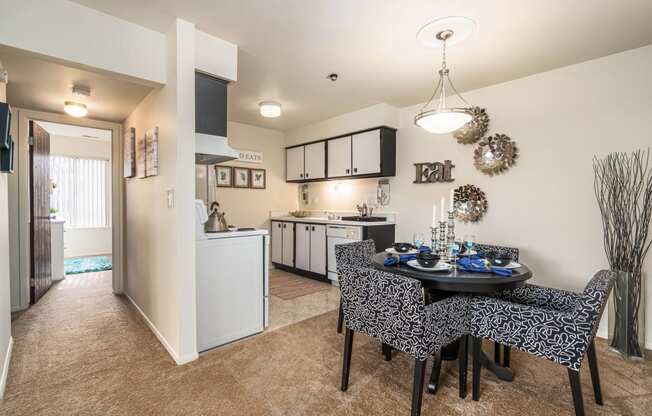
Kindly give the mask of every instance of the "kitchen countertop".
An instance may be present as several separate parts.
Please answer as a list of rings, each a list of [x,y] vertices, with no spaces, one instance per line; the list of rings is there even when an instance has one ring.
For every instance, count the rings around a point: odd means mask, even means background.
[[[269,233],[267,229],[254,229],[256,230],[242,231],[233,231],[213,233],[206,233],[204,240],[208,240],[224,238],[245,237],[251,236],[266,235]]]
[[[330,220],[326,218],[320,217],[310,217],[300,218],[289,216],[280,216],[278,217],[272,217],[270,221],[298,222],[302,223],[319,224],[331,224],[335,225],[358,226],[374,226],[389,225],[393,225],[396,223],[393,221],[374,221],[372,222],[356,221]],[[380,213],[374,216],[384,217],[381,213]]]

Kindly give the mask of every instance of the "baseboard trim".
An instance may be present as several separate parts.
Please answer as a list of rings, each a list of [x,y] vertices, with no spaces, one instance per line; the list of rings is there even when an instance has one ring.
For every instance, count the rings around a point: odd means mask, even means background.
[[[8,378],[9,372],[9,366],[10,366],[13,347],[13,337],[10,337],[8,345],[7,352],[4,363],[3,364],[2,373],[0,377],[0,400],[4,399],[5,390]]]
[[[167,340],[148,317],[144,312],[130,296],[124,293],[124,295],[130,302],[139,313],[150,329],[158,339],[160,342],[177,365],[182,365],[198,359],[198,353],[191,354],[187,354],[183,356],[179,356],[177,353]]]
[[[607,339],[609,338],[607,330],[600,330],[600,328],[596,334],[596,336],[600,338]],[[644,343],[645,348],[648,350],[652,350],[652,341],[651,339],[647,339]]]

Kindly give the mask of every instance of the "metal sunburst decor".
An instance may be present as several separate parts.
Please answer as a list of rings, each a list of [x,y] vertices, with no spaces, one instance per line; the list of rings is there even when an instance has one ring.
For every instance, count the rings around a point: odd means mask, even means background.
[[[512,166],[515,162],[518,155],[518,150],[514,141],[508,136],[504,134],[497,134],[487,137],[481,140],[474,152],[474,164],[477,169],[486,174],[491,175],[503,172]]]
[[[454,215],[460,220],[466,222],[476,222],[487,212],[488,204],[485,193],[479,188],[473,185],[468,184],[459,187],[454,190]]]
[[[476,106],[468,109],[472,115],[472,120],[459,129],[455,131],[453,135],[457,139],[458,143],[465,144],[471,144],[476,142],[484,136],[488,130],[489,124],[489,117],[485,109]]]

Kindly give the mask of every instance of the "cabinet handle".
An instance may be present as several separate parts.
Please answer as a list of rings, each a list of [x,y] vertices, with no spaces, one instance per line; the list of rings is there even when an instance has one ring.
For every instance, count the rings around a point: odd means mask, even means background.
[[[355,168],[353,169],[354,173],[357,173],[357,170],[359,169]]]
[[[286,224],[283,224],[283,228],[285,229],[286,228]]]
[[[313,225],[312,227],[312,231],[315,231],[315,227]]]
[[[303,174],[300,174],[300,178],[303,178]]]
[[[305,176],[307,179],[309,177],[309,173],[306,173]]]
[[[350,173],[350,169],[346,169],[345,173],[346,172],[348,175]]]
[[[308,231],[309,231],[309,226],[306,226],[305,230]]]

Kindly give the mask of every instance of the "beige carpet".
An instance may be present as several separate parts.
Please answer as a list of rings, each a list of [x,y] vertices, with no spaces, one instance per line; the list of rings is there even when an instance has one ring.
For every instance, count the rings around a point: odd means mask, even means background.
[[[322,291],[330,290],[329,289],[331,285],[328,283],[322,282],[305,277],[295,275],[285,272],[276,270],[271,272],[269,280],[270,294],[285,300],[288,300]]]
[[[413,363],[400,353],[389,363],[381,360],[379,345],[363,336],[356,335],[349,392],[338,391],[342,340],[334,330],[338,312],[332,312],[209,352],[188,365],[176,366],[127,301],[110,293],[110,272],[80,278],[72,277],[57,285],[34,307],[14,321],[15,346],[5,400],[0,403],[0,415],[172,415],[409,415]],[[442,388],[436,396],[425,394],[422,415],[571,415],[572,407],[566,372],[561,366],[514,351],[511,358],[517,379],[512,383],[501,382],[485,371],[483,375],[481,402],[457,398],[455,363],[445,363],[442,372]],[[652,406],[652,363],[633,364],[622,361],[606,351],[605,342],[599,341],[598,349],[605,401],[603,409],[594,404],[588,371],[582,375],[587,415],[648,415]]]

